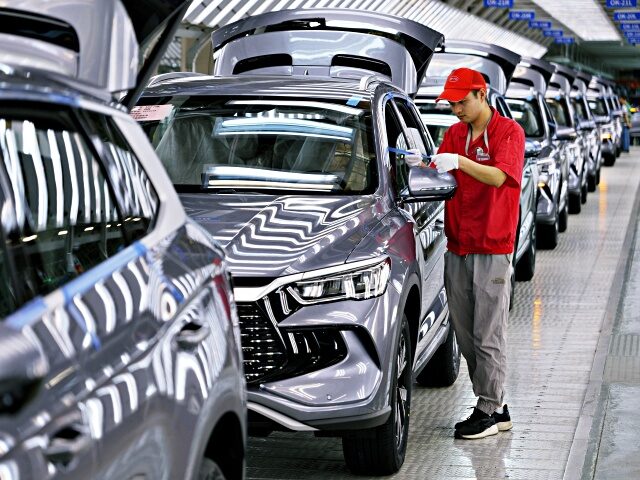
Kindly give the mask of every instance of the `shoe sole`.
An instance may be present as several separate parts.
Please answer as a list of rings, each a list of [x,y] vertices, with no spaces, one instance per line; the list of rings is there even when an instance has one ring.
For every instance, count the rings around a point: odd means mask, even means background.
[[[495,424],[481,432],[477,434],[467,435],[460,434],[457,430],[455,433],[455,438],[462,439],[469,439],[471,440],[484,438],[488,436],[495,435],[499,432],[498,426]]]
[[[496,423],[496,427],[497,426],[499,431],[507,431],[511,429],[512,429],[513,426],[512,421],[508,420],[510,421],[500,422]]]

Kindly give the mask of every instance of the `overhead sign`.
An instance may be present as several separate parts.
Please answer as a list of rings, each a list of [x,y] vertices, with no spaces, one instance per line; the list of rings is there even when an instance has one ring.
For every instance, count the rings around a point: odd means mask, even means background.
[[[546,37],[562,37],[563,35],[563,30],[544,30],[542,34]]]
[[[550,21],[546,21],[532,20],[533,21],[529,21],[529,27],[532,28],[539,29],[548,30],[552,28],[552,24]]]
[[[535,17],[535,11],[527,11],[517,10],[515,11],[510,11],[509,14],[509,19],[512,20],[533,20]]]
[[[554,43],[561,44],[573,44],[576,42],[575,41],[574,37],[555,37],[554,39]]]
[[[640,21],[640,11],[627,11],[625,12],[614,12],[614,21],[620,22],[627,21]]]
[[[640,31],[640,23],[621,23],[620,26],[621,30],[626,32],[627,31]]]
[[[606,8],[617,8],[632,7],[636,7],[637,5],[637,0],[606,0]]]
[[[514,0],[484,0],[484,7],[490,7],[509,8],[513,8],[514,2]]]

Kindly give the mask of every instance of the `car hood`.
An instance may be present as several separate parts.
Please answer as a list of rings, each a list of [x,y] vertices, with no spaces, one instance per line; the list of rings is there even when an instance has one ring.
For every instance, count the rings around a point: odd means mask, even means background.
[[[352,251],[384,215],[382,204],[376,196],[314,196],[250,194],[222,194],[182,193],[180,197],[187,214],[205,228],[225,249],[228,268],[235,277],[263,277],[272,278],[341,264],[345,262]]]

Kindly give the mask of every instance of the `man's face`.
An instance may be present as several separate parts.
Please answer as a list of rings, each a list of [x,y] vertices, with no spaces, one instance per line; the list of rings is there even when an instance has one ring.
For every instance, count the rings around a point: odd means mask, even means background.
[[[469,92],[464,99],[458,102],[449,102],[452,112],[457,116],[459,120],[465,123],[471,123],[477,119],[481,112],[483,107],[483,103],[487,93],[483,90],[479,90],[476,94]]]

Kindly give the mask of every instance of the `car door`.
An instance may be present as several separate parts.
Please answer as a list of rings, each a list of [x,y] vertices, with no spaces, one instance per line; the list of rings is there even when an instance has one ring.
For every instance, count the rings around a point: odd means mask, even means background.
[[[129,246],[106,174],[81,132],[72,110],[65,106],[24,102],[3,105],[0,129],[2,190],[6,200],[2,224],[10,290],[13,304],[3,322],[9,327],[28,336],[37,345],[49,368],[22,404],[0,418],[0,436],[13,447],[2,459],[3,465],[18,472],[21,478],[93,478],[96,461],[100,419],[85,407],[85,399],[92,388],[96,371],[82,361],[85,351],[100,348],[95,312],[81,294],[92,285],[96,274],[105,268],[105,264],[135,257],[135,249]]]
[[[419,260],[421,276],[421,316],[418,333],[414,364],[419,365],[422,360],[421,355],[425,353],[425,349],[437,329],[431,327],[437,326],[444,319],[440,316],[444,310],[445,298],[443,292],[444,266],[444,252],[446,248],[446,240],[444,234],[444,202],[399,203],[400,208],[410,215],[415,223],[416,249]],[[384,107],[388,138],[396,138],[395,147],[399,152],[416,147],[423,155],[430,155],[433,151],[433,146],[426,135],[413,103],[403,96],[393,96]],[[397,192],[401,192],[406,188],[409,168],[400,155],[390,156],[395,164],[395,182]]]

